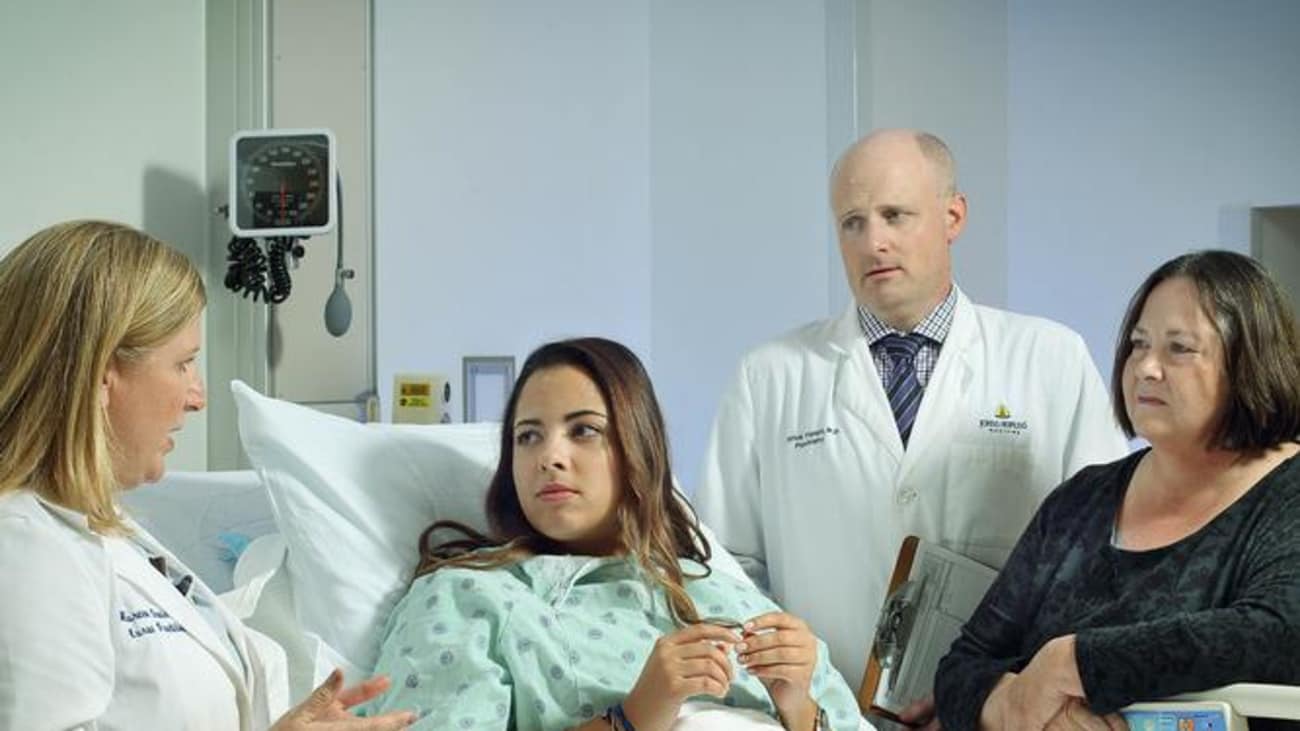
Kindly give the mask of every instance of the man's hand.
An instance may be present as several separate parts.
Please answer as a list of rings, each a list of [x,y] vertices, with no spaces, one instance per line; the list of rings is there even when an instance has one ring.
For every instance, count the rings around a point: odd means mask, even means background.
[[[417,720],[413,713],[403,711],[384,714],[373,718],[357,718],[348,709],[378,696],[389,689],[389,680],[385,677],[375,677],[349,688],[343,689],[343,673],[336,668],[325,681],[302,703],[290,711],[271,727],[271,731],[396,731],[406,728]]]

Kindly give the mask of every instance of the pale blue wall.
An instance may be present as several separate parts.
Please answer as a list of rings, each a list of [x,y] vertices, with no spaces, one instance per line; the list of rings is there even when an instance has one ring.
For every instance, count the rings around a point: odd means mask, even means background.
[[[656,387],[667,414],[679,477],[692,490],[716,406],[744,351],[796,325],[826,316],[828,271],[841,267],[828,242],[826,183],[828,155],[827,27],[821,3],[791,0],[758,4],[745,0],[713,2],[651,2],[651,81],[652,359]]]
[[[1215,246],[1249,251],[1248,224],[1243,213],[1249,206],[1300,203],[1300,3],[1284,0],[1163,0],[1146,2],[1013,0],[1009,17],[1009,100],[1008,293],[1011,308],[1052,317],[1079,329],[1107,373],[1119,319],[1135,287],[1159,263],[1189,249]]]
[[[113,3],[49,0],[38,3],[8,3],[0,13],[0,102],[4,110],[0,136],[0,257],[37,230],[62,220],[88,218],[117,220],[141,228],[187,252],[201,269],[208,262],[205,147],[204,3],[200,0],[119,0]],[[171,469],[205,469],[207,413],[191,414],[167,463]]]
[[[925,126],[945,136],[954,148],[971,204],[970,226],[954,250],[957,279],[978,301],[1056,318],[1080,331],[1105,371],[1117,320],[1135,283],[1160,261],[1191,246],[1223,245],[1246,249],[1248,206],[1300,202],[1300,4],[1286,0],[1102,2],[1003,0],[974,6],[957,0],[691,3],[656,0],[616,4],[577,0],[538,7],[526,2],[412,4],[377,0],[378,361],[381,392],[395,370],[439,370],[458,378],[462,354],[523,354],[543,339],[582,332],[623,339],[647,359],[669,417],[679,473],[690,488],[720,392],[744,349],[805,321],[837,312],[848,299],[826,215],[826,173],[847,132],[883,125]],[[838,42],[848,22],[855,42]]]
[[[461,357],[469,355],[514,355],[520,360],[542,340],[582,333],[615,337],[643,354],[650,346],[649,68],[647,3],[573,0],[557,3],[447,0],[427,3],[375,2],[375,185],[377,301],[377,376],[387,415],[393,372],[438,371],[452,377],[456,421],[461,417]]]
[[[450,374],[459,416],[461,356],[510,353],[520,359],[546,338],[595,333],[619,339],[645,358],[667,413],[679,475],[690,487],[720,392],[744,350],[775,333],[826,314],[830,248],[826,223],[827,119],[827,27],[821,3],[792,0],[764,3],[571,0],[541,5],[521,1],[409,3],[376,2],[376,123],[377,371],[384,396],[394,371],[429,370]]]

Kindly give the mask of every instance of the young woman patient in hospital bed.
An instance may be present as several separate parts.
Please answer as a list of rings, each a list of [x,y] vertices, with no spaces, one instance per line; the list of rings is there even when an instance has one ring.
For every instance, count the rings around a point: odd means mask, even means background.
[[[544,345],[527,358],[504,413],[500,459],[485,502],[492,535],[484,536],[457,524],[436,523],[423,532],[417,577],[389,620],[377,667],[392,677],[394,690],[367,711],[409,707],[421,714],[418,729],[666,731],[671,728],[828,730],[859,729],[862,722],[851,690],[828,662],[825,647],[799,618],[783,613],[748,582],[709,571],[710,556],[695,516],[673,486],[664,423],[650,381],[636,355],[614,341],[588,337]]]
[[[1241,682],[1300,685],[1300,458],[1300,341],[1290,303],[1261,267],[1247,256],[1219,250],[1181,255],[1150,274],[1130,304],[1117,343],[1112,384],[1114,412],[1127,434],[1144,437],[1151,446],[1117,462],[1085,468],[1048,496],[983,601],[939,667],[936,684],[938,712],[945,730],[1123,729],[1117,710],[1129,704]],[[1251,731],[1300,728],[1300,723],[1251,718]]]

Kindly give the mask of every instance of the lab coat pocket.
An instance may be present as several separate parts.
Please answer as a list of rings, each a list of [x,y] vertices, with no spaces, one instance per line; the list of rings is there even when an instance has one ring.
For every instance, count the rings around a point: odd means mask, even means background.
[[[1032,451],[1025,442],[1003,442],[993,437],[958,437],[952,444],[950,462],[954,468],[968,470],[970,474],[1004,478],[1008,481],[1017,482],[1026,482],[1033,469]]]
[[[974,440],[958,439],[952,443],[948,464],[949,478],[944,510],[944,542],[956,550],[980,562],[997,567],[1002,565],[1037,508],[1043,493],[1042,488],[1034,483],[1032,451],[1025,444],[1000,444],[991,438]]]

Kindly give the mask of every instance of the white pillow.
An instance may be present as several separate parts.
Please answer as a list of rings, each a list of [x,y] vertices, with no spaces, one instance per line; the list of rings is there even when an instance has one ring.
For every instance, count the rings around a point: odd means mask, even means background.
[[[421,426],[364,424],[262,396],[238,380],[231,385],[239,412],[239,429],[244,448],[268,490],[279,529],[288,547],[288,565],[296,612],[304,631],[319,637],[354,668],[365,672],[373,667],[386,618],[404,592],[417,560],[416,545],[420,532],[435,519],[453,519],[484,530],[483,496],[496,460],[498,427],[488,424]]]
[[[239,554],[250,541],[276,529],[265,490],[254,471],[207,472],[168,471],[157,483],[133,488],[122,494],[122,502],[128,513],[202,579],[216,594],[232,589],[232,571]]]
[[[425,426],[362,424],[261,395],[238,380],[231,385],[239,413],[239,431],[247,454],[268,489],[278,526],[288,547],[287,566],[297,616],[308,640],[318,640],[350,672],[369,672],[374,666],[387,617],[405,592],[417,559],[416,546],[420,532],[436,519],[451,519],[485,532],[484,498],[498,455],[499,424],[454,424]],[[714,556],[713,569],[744,579],[740,567],[705,528]]]

